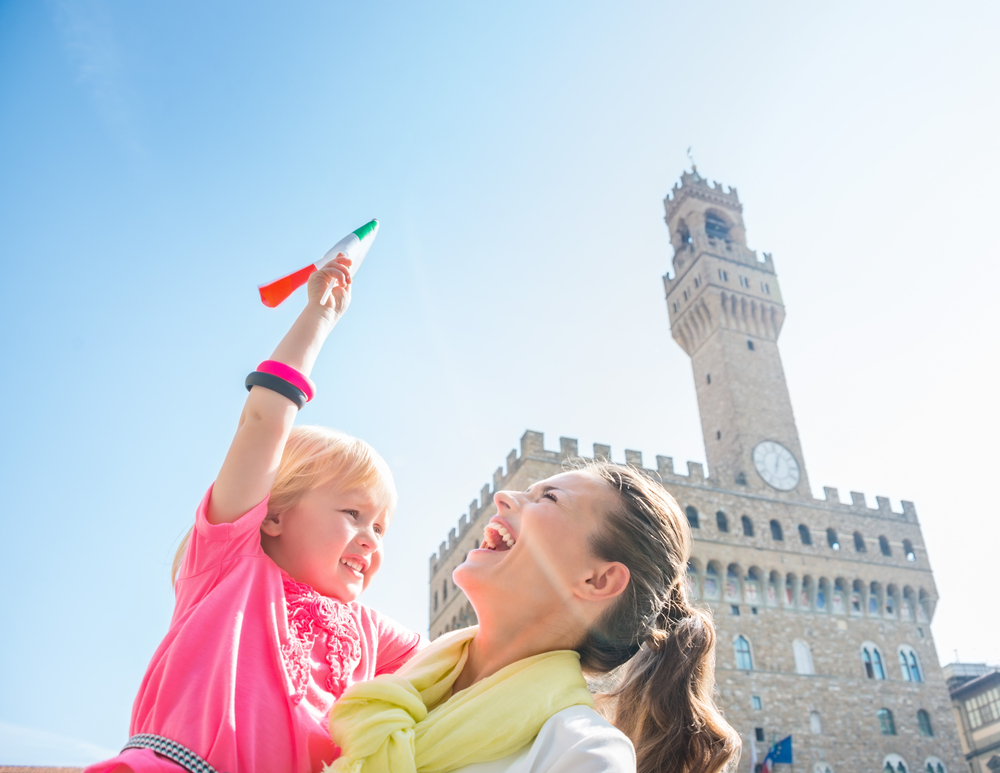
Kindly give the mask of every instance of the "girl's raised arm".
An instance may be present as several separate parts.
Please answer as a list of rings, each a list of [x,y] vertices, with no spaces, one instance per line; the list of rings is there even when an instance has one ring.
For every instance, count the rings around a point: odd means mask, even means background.
[[[263,387],[255,386],[250,391],[240,419],[236,434],[214,485],[207,511],[208,522],[215,524],[234,522],[264,499],[271,489],[283,451],[298,409],[290,399]],[[313,273],[308,282],[308,304],[269,358],[284,363],[308,377],[326,337],[350,304],[350,259],[342,255],[325,267]]]

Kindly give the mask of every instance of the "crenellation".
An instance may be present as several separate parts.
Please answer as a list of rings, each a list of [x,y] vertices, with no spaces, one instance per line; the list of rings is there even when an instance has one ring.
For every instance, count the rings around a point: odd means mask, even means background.
[[[833,504],[841,504],[838,489],[833,487],[823,487],[824,495],[826,501]]]
[[[459,520],[459,524],[458,533],[461,537],[467,530],[470,522],[468,514],[462,514]]]
[[[449,552],[457,542],[457,536],[455,527],[449,530],[448,541],[448,546]]]
[[[858,509],[868,509],[866,499],[864,493],[851,491],[850,494],[852,502],[851,503],[851,507]]]
[[[521,452],[521,456],[541,456],[545,453],[544,446],[544,433],[528,430],[527,429],[520,439]]]
[[[509,477],[514,471],[519,461],[516,449],[512,449],[509,453],[506,459],[506,467],[507,471],[506,475]]]
[[[611,449],[610,445],[594,443],[593,446],[593,459],[596,460],[602,460],[601,459],[609,461],[611,460]]]
[[[480,509],[479,502],[478,498],[474,498],[470,503],[468,512],[470,521],[474,522],[477,515]]]
[[[566,460],[575,458],[579,456],[578,449],[578,440],[574,438],[559,437],[560,451],[559,455],[561,460]]]
[[[673,458],[668,456],[656,455],[657,471],[660,477],[664,479],[675,475],[673,467]]]
[[[492,492],[489,484],[487,484],[482,487],[480,494],[480,510],[485,509],[492,500]]]
[[[889,497],[876,496],[877,507],[874,509],[877,509],[881,515],[887,516],[896,514],[892,511]]]
[[[493,474],[493,488],[494,492],[501,490],[505,475],[504,477],[503,467],[498,467]]]
[[[625,449],[625,461],[626,465],[635,467],[641,470],[643,467],[642,456],[642,452],[633,450]]]
[[[914,503],[912,501],[902,500],[901,503],[904,519],[916,523],[918,522],[917,515]]]
[[[705,480],[704,469],[702,463],[689,461],[687,462],[688,476],[692,481],[701,481]]]

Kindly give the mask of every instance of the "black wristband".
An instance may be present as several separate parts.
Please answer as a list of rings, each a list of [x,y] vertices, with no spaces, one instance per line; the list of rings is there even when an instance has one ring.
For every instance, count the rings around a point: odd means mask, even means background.
[[[307,401],[305,393],[295,385],[279,377],[265,372],[254,371],[247,376],[245,384],[248,391],[254,386],[260,386],[280,394],[295,403],[298,409],[304,407]]]

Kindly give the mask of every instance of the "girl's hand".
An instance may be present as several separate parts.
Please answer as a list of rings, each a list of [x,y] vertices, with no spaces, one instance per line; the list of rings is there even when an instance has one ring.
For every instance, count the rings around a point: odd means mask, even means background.
[[[344,314],[350,304],[351,296],[350,286],[352,281],[349,271],[352,261],[341,252],[331,263],[313,273],[308,280],[308,307],[316,307],[335,321]]]

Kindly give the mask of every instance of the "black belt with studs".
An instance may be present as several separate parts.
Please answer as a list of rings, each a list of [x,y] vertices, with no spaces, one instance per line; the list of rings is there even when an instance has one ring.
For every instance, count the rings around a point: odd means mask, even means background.
[[[219,773],[208,762],[186,747],[168,738],[153,734],[138,734],[129,738],[122,750],[133,748],[148,748],[181,766],[190,773]]]

